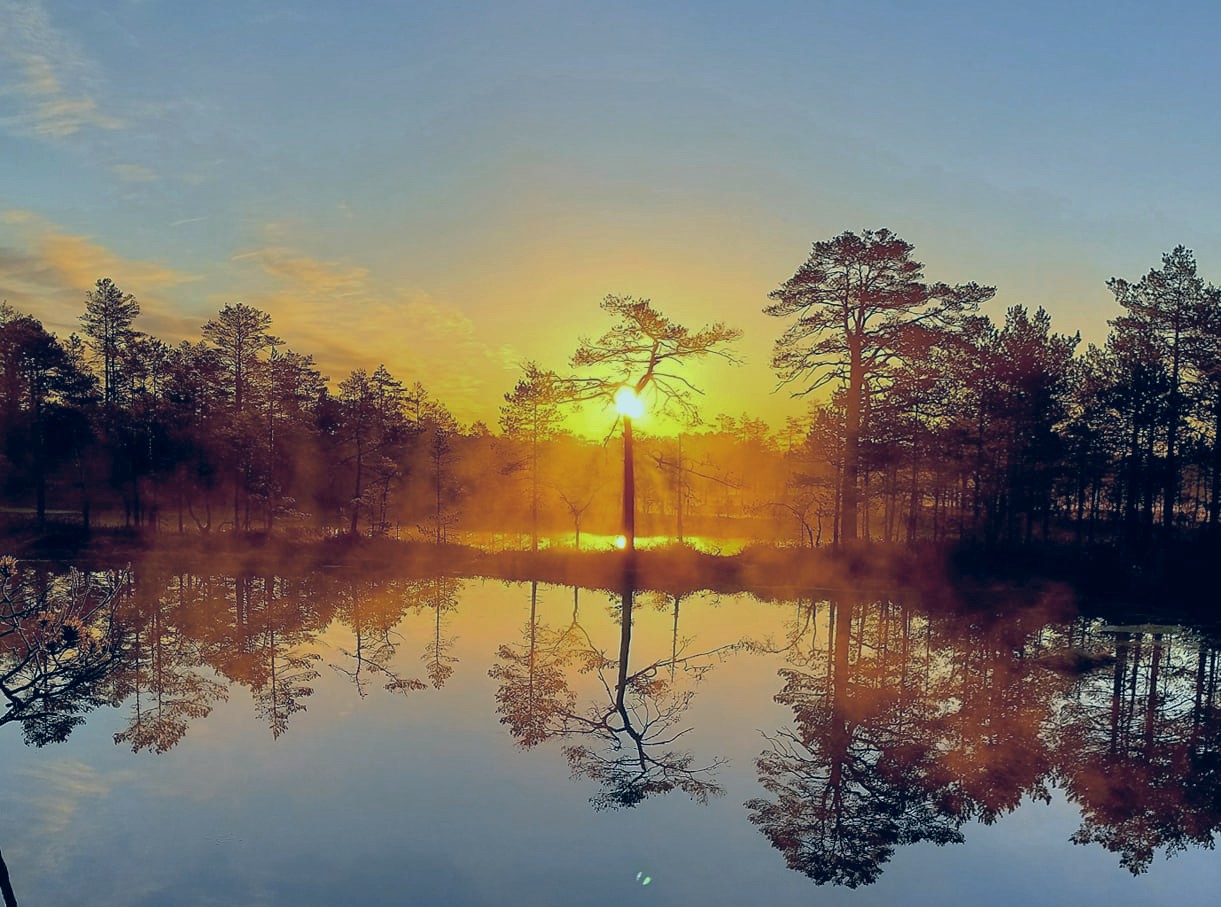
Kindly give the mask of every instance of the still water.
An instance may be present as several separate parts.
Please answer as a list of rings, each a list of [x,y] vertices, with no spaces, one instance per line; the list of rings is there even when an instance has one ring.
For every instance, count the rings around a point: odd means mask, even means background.
[[[1221,817],[1221,727],[1215,642],[1190,627],[1110,624],[1077,615],[1056,596],[960,608],[846,592],[814,592],[797,602],[705,593],[616,592],[446,577],[412,580],[329,571],[297,576],[202,576],[138,570],[82,576],[39,568],[9,568],[5,588],[11,616],[0,625],[0,687],[7,691],[0,726],[0,847],[21,905],[435,904],[439,905],[798,904],[1215,904],[1221,865],[1210,846]]]

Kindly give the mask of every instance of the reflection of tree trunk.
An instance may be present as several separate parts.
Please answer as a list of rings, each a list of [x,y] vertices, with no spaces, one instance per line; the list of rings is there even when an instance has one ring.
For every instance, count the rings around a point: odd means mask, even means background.
[[[534,580],[531,584],[531,604],[529,638],[528,671],[528,713],[533,717],[535,713],[535,679],[536,657],[537,627],[537,596],[538,582]]]
[[[828,787],[831,792],[837,835],[843,815],[844,770],[847,760],[851,734],[846,716],[848,701],[847,689],[849,681],[849,651],[852,608],[844,602],[834,602],[833,675],[831,688],[832,702],[830,727],[827,743],[827,753],[830,762],[828,780]]]
[[[676,595],[674,599],[672,637],[672,653],[670,669],[671,679],[674,680],[677,661],[677,645],[680,607],[681,597]]]
[[[1152,644],[1151,665],[1149,677],[1149,687],[1147,695],[1145,723],[1145,740],[1146,750],[1151,755],[1154,742],[1154,729],[1156,722],[1158,707],[1158,686],[1161,660],[1162,656],[1162,633],[1152,635]]]
[[[8,870],[3,858],[2,853],[0,853],[0,894],[2,894],[5,907],[17,907],[17,901],[10,880]]]
[[[1198,741],[1203,718],[1204,693],[1208,655],[1208,648],[1201,639],[1197,654],[1197,666],[1192,714],[1191,752],[1193,757],[1198,755]]]
[[[630,723],[625,706],[625,697],[628,674],[628,665],[632,626],[633,590],[630,585],[625,584],[621,597],[621,636],[618,665],[615,705],[630,733]]]
[[[1123,708],[1123,683],[1126,679],[1128,666],[1128,634],[1117,634],[1115,646],[1115,673],[1111,681],[1111,756],[1115,756],[1120,748],[1120,718]]]

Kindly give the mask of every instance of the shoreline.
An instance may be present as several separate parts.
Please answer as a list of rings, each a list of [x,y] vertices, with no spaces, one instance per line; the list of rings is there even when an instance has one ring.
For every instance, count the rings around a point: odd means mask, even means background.
[[[1135,615],[1171,613],[1209,624],[1221,618],[1206,565],[1212,563],[1217,548],[1195,541],[1151,552],[1143,561],[1135,561],[1116,549],[1067,545],[1042,545],[1017,548],[961,544],[908,546],[876,542],[810,549],[757,544],[733,554],[711,554],[678,544],[641,549],[630,555],[617,551],[554,548],[490,551],[463,545],[349,536],[300,539],[262,534],[141,534],[119,531],[96,531],[90,535],[53,529],[44,533],[27,532],[0,536],[0,550],[21,560],[67,563],[98,570],[134,564],[160,571],[266,573],[358,568],[376,576],[402,575],[418,578],[446,575],[514,582],[538,582],[617,591],[625,586],[680,595],[701,591],[725,594],[746,593],[769,600],[806,598],[813,592],[894,595],[917,599],[936,610],[984,611],[1040,596],[1067,600],[1083,611]]]

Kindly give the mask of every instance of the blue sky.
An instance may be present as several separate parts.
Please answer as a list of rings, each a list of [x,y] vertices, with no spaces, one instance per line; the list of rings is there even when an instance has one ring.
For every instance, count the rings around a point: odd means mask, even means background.
[[[596,302],[607,292],[639,294],[692,324],[720,318],[745,328],[743,371],[708,370],[709,412],[753,410],[775,418],[796,408],[771,391],[768,352],[782,325],[759,314],[767,293],[797,268],[812,242],[846,230],[888,226],[915,245],[931,279],[995,284],[994,315],[1013,304],[1046,305],[1059,328],[1101,341],[1114,310],[1105,279],[1139,276],[1179,242],[1195,250],[1205,277],[1221,281],[1221,195],[1215,173],[1221,130],[1215,110],[1221,7],[1212,4],[768,3],[362,3],[355,11],[336,4],[0,1],[0,295],[63,333],[71,329],[92,280],[109,275],[142,301],[146,331],[188,337],[222,304],[241,299],[266,308],[289,344],[316,355],[329,375],[384,361],[399,375],[429,384],[467,418],[490,418],[523,358],[561,367],[577,336],[602,329]]]

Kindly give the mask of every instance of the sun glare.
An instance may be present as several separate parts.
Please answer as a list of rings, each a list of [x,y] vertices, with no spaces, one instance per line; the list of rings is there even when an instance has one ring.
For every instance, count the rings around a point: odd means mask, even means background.
[[[622,550],[626,549],[627,541],[626,536],[622,535],[618,535],[614,540],[614,544],[617,549]]]
[[[644,413],[644,401],[638,397],[631,387],[624,385],[617,390],[614,400],[616,411],[620,414],[635,419],[641,418]]]

